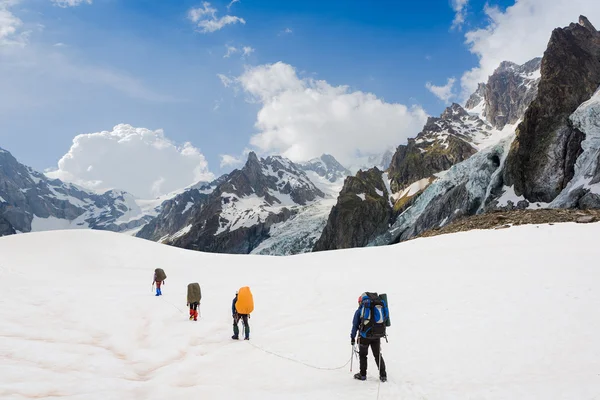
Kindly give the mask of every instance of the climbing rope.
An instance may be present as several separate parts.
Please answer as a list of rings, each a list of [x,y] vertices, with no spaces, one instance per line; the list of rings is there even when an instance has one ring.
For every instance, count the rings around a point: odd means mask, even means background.
[[[180,312],[185,315],[185,312],[183,311],[178,307],[172,303],[166,300],[161,296],[160,295],[161,300],[175,308]]]
[[[306,363],[302,361],[285,356],[276,353],[263,348],[251,342],[249,342],[251,346],[259,350],[279,358],[294,362],[305,366],[311,368],[319,370],[327,370],[331,371],[335,370],[339,370],[347,366],[352,361],[352,356],[344,365],[337,367],[329,368],[316,366]]]

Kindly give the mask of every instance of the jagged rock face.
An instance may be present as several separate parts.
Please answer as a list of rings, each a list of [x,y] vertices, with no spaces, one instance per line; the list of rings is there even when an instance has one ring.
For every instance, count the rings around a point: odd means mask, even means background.
[[[391,180],[391,188],[393,192],[401,191],[411,184],[422,179],[431,177],[436,173],[447,170],[451,166],[468,158],[477,151],[476,144],[482,140],[491,129],[482,119],[470,114],[458,104],[454,104],[445,110],[439,118],[429,118],[422,132],[418,134],[416,138],[408,140],[408,144],[399,146],[393,156],[389,170],[389,176]]]
[[[11,235],[16,233],[9,221],[0,216],[0,237],[3,236]]]
[[[314,251],[330,250],[365,246],[368,242],[388,229],[392,213],[392,206],[389,200],[389,195],[382,177],[382,172],[376,167],[365,172],[359,171],[356,176],[346,178],[343,188],[339,195],[336,205],[333,207],[322,235],[315,245]]]
[[[0,214],[17,232],[30,232],[36,216],[40,220],[55,218],[59,220],[58,224],[64,229],[71,228],[86,228],[117,231],[136,228],[149,220],[151,216],[141,215],[137,218],[128,218],[124,221],[118,220],[131,214],[132,208],[136,208],[135,201],[131,195],[121,191],[111,190],[101,195],[87,191],[74,185],[65,183],[59,180],[53,180],[38,172],[19,163],[8,151],[0,149]]]
[[[194,207],[190,218],[178,216],[175,211],[171,217],[165,216],[173,227],[160,233],[170,235],[162,241],[179,247],[210,252],[248,254],[269,236],[270,227],[285,221],[297,213],[299,208],[321,199],[325,198],[325,194],[314,185],[299,166],[284,158],[276,156],[260,159],[252,151],[249,155],[246,165],[240,170],[236,170],[221,179],[212,192],[188,207]],[[177,218],[186,222],[176,222]]]
[[[312,171],[331,182],[335,182],[346,177],[346,176],[350,175],[350,171],[344,167],[332,156],[328,154],[324,154],[320,157],[303,163],[297,163],[304,171]]]
[[[472,94],[468,100],[465,105],[465,109],[470,110],[474,110],[480,107],[482,112],[485,106],[486,84],[484,83],[479,83],[476,91]]]
[[[136,235],[138,237],[155,241],[169,240],[171,235],[176,234],[180,232],[190,225],[194,214],[203,206],[216,185],[211,184],[196,188],[190,189],[163,203],[161,213],[146,224]]]
[[[508,186],[514,185],[515,191],[518,195],[524,195],[527,200],[534,202],[551,202],[561,191],[573,177],[575,162],[581,151],[581,143],[584,138],[583,132],[572,126],[569,117],[580,105],[591,97],[600,84],[600,35],[584,17],[580,17],[580,24],[572,24],[566,28],[554,30],[541,64],[541,80],[538,87],[538,95],[528,108],[524,118],[517,130],[517,135],[506,163],[505,180]]]
[[[536,96],[539,79],[541,58],[536,58],[522,65],[506,61],[502,63],[490,77],[485,87],[485,117],[495,128],[502,129],[507,124],[514,124],[523,116],[526,109]]]

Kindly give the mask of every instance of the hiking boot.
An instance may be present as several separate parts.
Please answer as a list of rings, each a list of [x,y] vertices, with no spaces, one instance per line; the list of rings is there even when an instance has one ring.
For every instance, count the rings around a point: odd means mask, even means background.
[[[249,337],[245,337],[244,340],[249,340]]]
[[[234,340],[239,340],[239,337],[235,335],[234,334],[231,338]]]
[[[354,379],[355,379],[359,380],[364,381],[366,380],[366,376],[364,376],[359,373],[358,373],[354,375]]]
[[[387,376],[380,376],[380,381],[382,382],[386,382],[387,380]]]
[[[194,319],[194,318],[191,314],[189,318],[190,321]]]

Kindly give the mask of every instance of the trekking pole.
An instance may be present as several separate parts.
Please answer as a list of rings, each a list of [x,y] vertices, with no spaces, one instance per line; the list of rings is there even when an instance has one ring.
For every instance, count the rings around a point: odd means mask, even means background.
[[[354,353],[354,345],[352,345],[351,350],[351,359],[350,368],[350,372],[352,372],[353,365]]]

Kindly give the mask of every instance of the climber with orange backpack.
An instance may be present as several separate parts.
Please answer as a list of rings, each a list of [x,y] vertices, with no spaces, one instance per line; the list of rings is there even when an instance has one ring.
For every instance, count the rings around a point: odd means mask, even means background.
[[[250,331],[248,319],[249,319],[250,315],[254,308],[253,297],[249,287],[246,286],[241,288],[237,291],[232,303],[233,329],[234,334],[231,339],[238,340],[239,338],[239,326],[238,326],[240,319],[242,319],[244,328],[245,340],[249,340],[249,335]]]

